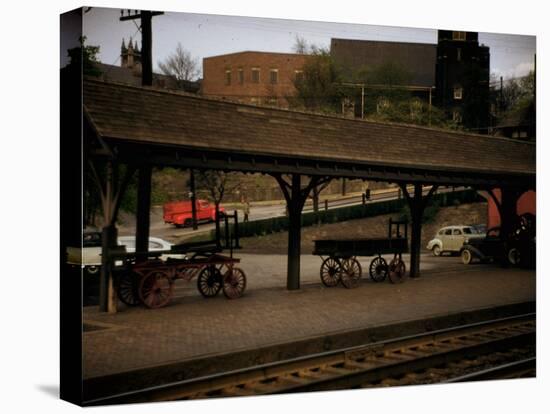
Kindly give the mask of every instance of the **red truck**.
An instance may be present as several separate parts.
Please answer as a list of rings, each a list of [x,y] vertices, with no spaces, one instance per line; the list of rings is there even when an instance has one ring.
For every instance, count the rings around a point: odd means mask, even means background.
[[[184,227],[192,225],[192,205],[191,201],[175,201],[164,204],[163,209],[163,218],[165,223],[173,224],[177,227]],[[215,205],[205,200],[196,200],[196,206],[197,222],[206,222],[215,221]],[[225,209],[220,206],[220,215],[225,214]]]

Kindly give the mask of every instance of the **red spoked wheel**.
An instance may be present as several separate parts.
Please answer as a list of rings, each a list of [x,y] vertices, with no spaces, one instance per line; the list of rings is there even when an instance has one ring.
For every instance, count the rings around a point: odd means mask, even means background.
[[[360,263],[354,258],[342,260],[340,276],[341,281],[344,286],[349,289],[357,287],[359,283],[362,273],[362,269]]]
[[[242,296],[246,288],[246,276],[243,270],[239,268],[235,267],[230,267],[223,277],[223,292],[225,296],[229,299],[234,299],[238,298]]]
[[[402,259],[398,258],[394,258],[390,263],[389,267],[389,271],[388,273],[390,282],[395,284],[396,283],[401,283],[404,281],[404,277],[406,272],[406,268],[405,264]]]
[[[148,308],[153,309],[162,307],[169,303],[172,297],[173,291],[173,282],[168,273],[158,270],[149,273],[142,277],[139,286],[139,296],[143,304]]]
[[[327,287],[333,287],[337,285],[340,280],[340,273],[341,267],[340,262],[336,259],[332,257],[327,257],[322,263],[320,270],[320,277],[323,284]]]

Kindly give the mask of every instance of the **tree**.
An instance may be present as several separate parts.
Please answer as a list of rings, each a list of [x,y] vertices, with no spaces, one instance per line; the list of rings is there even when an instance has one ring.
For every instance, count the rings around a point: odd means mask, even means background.
[[[386,62],[379,65],[360,68],[356,73],[352,75],[355,83],[365,85],[364,108],[368,118],[381,121],[404,122],[412,123],[415,117],[411,115],[414,109],[422,110],[421,105],[417,108],[413,105],[419,101],[413,101],[411,93],[404,87],[410,84],[411,75],[407,68],[394,62]],[[356,87],[354,93],[356,101],[360,92]]]
[[[179,42],[174,53],[167,57],[164,62],[159,61],[158,66],[165,75],[174,77],[179,85],[186,81],[190,81],[194,80],[200,76],[199,62],[191,56],[190,52],[185,50]]]
[[[323,183],[313,187],[312,190],[311,196],[313,203],[313,211],[316,217],[317,224],[320,224],[321,220],[320,216],[319,215],[319,203],[320,193],[329,185],[331,181],[327,179],[327,181]]]
[[[499,109],[497,118],[497,122],[508,126],[511,124],[526,126],[530,127],[534,137],[536,121],[535,82],[535,71],[530,71],[528,75],[520,78],[514,78],[507,81],[504,85],[497,101]]]
[[[292,48],[293,52],[299,54],[308,54],[309,52],[309,47],[306,40],[302,37],[296,34],[295,38],[295,42]]]
[[[371,85],[380,85],[388,87],[405,86],[410,84],[412,76],[410,71],[404,66],[394,62],[389,61],[373,67],[364,67],[358,70],[355,76],[356,80]]]
[[[294,80],[295,95],[289,99],[292,107],[321,112],[330,113],[340,113],[341,109],[342,89],[340,85],[341,81],[340,71],[330,55],[328,49],[314,46],[310,46],[310,53],[302,69],[302,75]]]
[[[228,173],[223,171],[213,170],[207,170],[198,172],[195,177],[197,189],[203,189],[207,191],[215,205],[216,217],[219,217],[219,208],[225,194],[230,193],[236,190],[240,187],[241,183],[234,173]],[[216,232],[219,237],[219,221],[216,219]]]
[[[82,70],[83,75],[94,76],[100,76],[102,72],[97,66],[98,60],[97,56],[100,50],[100,46],[91,46],[85,45],[86,37],[84,36],[79,37],[80,46],[68,50],[68,54],[70,58],[70,61],[68,66],[70,70],[74,68],[79,71]]]
[[[302,54],[310,54],[308,55],[320,54],[324,52],[328,53],[327,47],[320,46],[315,44],[309,43],[302,37],[296,34],[295,38],[295,42],[292,48],[295,53]]]
[[[534,71],[530,71],[528,75],[518,78],[513,78],[509,80],[503,85],[500,105],[501,110],[506,111],[512,111],[519,108],[528,106],[530,101],[534,100],[535,92],[535,76]]]

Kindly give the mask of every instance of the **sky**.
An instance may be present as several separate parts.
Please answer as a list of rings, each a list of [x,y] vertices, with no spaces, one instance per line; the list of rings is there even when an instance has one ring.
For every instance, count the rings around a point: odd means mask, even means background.
[[[154,71],[159,72],[158,62],[164,60],[176,49],[178,42],[200,62],[206,57],[247,50],[279,52],[291,52],[297,36],[305,39],[308,43],[328,47],[332,38],[340,38],[406,42],[429,43],[435,44],[437,40],[437,30],[414,28],[277,19],[170,12],[153,18],[153,53]],[[120,48],[123,37],[127,45],[129,37],[141,44],[140,34],[137,26],[139,21],[119,21],[120,9],[100,8],[96,7],[84,14],[83,32],[87,39],[87,45],[100,45],[99,59],[106,64],[120,65]],[[479,42],[490,47],[491,61],[491,72],[506,79],[527,74],[534,66],[534,57],[536,49],[535,36],[488,33],[479,32]],[[68,63],[63,54],[60,61],[62,65]],[[62,44],[62,54],[68,46]]]

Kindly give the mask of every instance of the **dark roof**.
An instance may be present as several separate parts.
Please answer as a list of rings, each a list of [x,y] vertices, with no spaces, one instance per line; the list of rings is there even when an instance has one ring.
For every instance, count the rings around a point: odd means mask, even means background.
[[[346,77],[350,78],[353,73],[365,67],[375,67],[385,63],[394,63],[406,68],[411,74],[410,85],[415,86],[431,87],[435,85],[436,50],[437,45],[433,44],[376,41],[347,39],[338,39],[332,38],[330,52],[336,63],[341,66]]]
[[[141,86],[141,73],[130,68],[100,63],[96,64],[101,73],[101,79],[108,82],[122,83],[135,86]],[[200,84],[198,81],[194,82],[190,81],[182,81],[178,83],[174,77],[168,76],[163,74],[153,73],[153,81],[155,86],[168,89],[180,89],[189,92],[194,93],[198,92],[200,88]]]
[[[168,145],[207,151],[217,150],[243,154],[289,156],[329,161],[419,168],[470,173],[535,175],[535,148],[533,144],[495,137],[451,132],[444,130],[404,125],[381,123],[226,102],[177,92],[107,83],[95,80],[85,80],[83,89],[85,111],[97,134],[104,138],[164,146]]]

